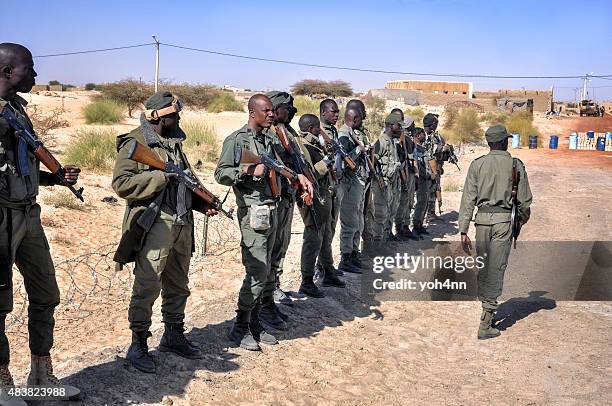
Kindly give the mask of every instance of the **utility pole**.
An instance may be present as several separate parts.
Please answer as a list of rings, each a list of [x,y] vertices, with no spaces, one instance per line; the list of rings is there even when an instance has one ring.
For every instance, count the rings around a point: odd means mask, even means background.
[[[154,88],[156,93],[158,91],[159,75],[159,59],[160,43],[158,39],[157,39],[155,35],[152,35],[153,40],[154,39],[156,47],[156,58],[155,79],[155,84]]]
[[[583,78],[583,84],[582,95],[582,99],[580,100],[587,100],[587,83],[589,80],[589,74],[585,74],[585,75]]]

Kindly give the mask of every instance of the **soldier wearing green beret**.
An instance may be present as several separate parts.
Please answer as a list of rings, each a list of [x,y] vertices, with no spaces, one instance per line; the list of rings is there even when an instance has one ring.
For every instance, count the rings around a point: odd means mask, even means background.
[[[28,337],[31,356],[31,368],[27,381],[28,386],[62,387],[68,399],[77,399],[80,393],[78,388],[60,383],[54,375],[50,354],[54,336],[54,309],[60,302],[60,294],[48,242],[41,223],[41,209],[36,200],[40,186],[54,186],[57,182],[56,176],[40,169],[40,162],[26,143],[17,137],[17,130],[4,118],[0,117],[0,405],[26,405],[25,401],[8,393],[8,388],[15,386],[9,370],[10,355],[8,338],[5,333],[6,316],[13,310],[13,263],[17,266],[22,276],[28,299]],[[31,52],[20,44],[2,43],[0,47],[0,110],[6,109],[13,114],[21,125],[34,135],[34,129],[25,109],[27,102],[17,94],[30,92],[35,83],[36,72]],[[66,181],[71,185],[77,182],[80,171],[78,167],[65,165]]]
[[[135,260],[133,289],[128,311],[132,340],[126,359],[141,372],[155,373],[155,364],[148,352],[147,338],[151,336],[150,329],[153,304],[162,292],[162,313],[165,329],[158,350],[166,352],[172,352],[185,358],[196,359],[203,357],[200,349],[188,341],[184,335],[185,308],[190,292],[188,286],[188,273],[191,255],[194,251],[193,231],[193,208],[212,216],[215,212],[200,199],[194,199],[193,194],[185,185],[174,180],[176,176],[134,161],[127,156],[134,141],[147,146],[157,153],[162,160],[174,163],[187,173],[194,173],[183,151],[182,143],[186,137],[179,124],[182,105],[179,99],[168,91],[159,91],[145,101],[145,110],[140,117],[140,126],[129,133],[117,136],[117,156],[113,174],[112,186],[114,191],[127,202],[123,225],[123,235],[135,232],[135,228],[142,226],[138,219],[152,216],[154,220],[149,229],[145,229]]]
[[[277,207],[281,199],[272,193],[271,181],[277,180],[276,188],[280,188],[280,179],[271,177],[263,164],[253,165],[242,165],[236,161],[236,152],[240,149],[246,149],[258,155],[265,154],[274,157],[274,139],[265,131],[273,125],[274,111],[270,99],[262,94],[256,94],[249,99],[248,104],[249,119],[246,125],[231,134],[225,139],[215,173],[215,179],[219,183],[233,188],[238,208],[237,214],[241,233],[241,244],[242,262],[245,268],[245,276],[239,294],[235,322],[228,336],[233,343],[249,350],[260,350],[259,342],[271,345],[278,343],[272,334],[266,332],[260,321],[260,314],[264,289],[268,286],[274,286],[275,275],[272,269],[272,255],[277,243],[278,215]],[[302,174],[298,176],[303,187],[308,187]]]
[[[494,313],[498,306],[497,299],[502,294],[503,280],[511,247],[512,232],[511,227],[511,218],[512,200],[511,196],[513,165],[518,169],[519,178],[517,194],[519,219],[523,225],[529,220],[532,197],[524,164],[518,158],[514,158],[507,152],[509,134],[503,125],[494,125],[486,131],[485,136],[490,148],[489,153],[474,160],[470,165],[464,185],[459,215],[459,228],[464,249],[471,254],[471,242],[467,234],[474,209],[478,208],[474,221],[476,232],[476,254],[484,259],[485,266],[478,272],[478,296],[482,303],[483,310],[477,335],[478,339],[486,339],[499,336],[501,332],[493,326]]]
[[[384,122],[385,127],[384,131],[374,145],[375,159],[380,165],[385,187],[382,190],[378,182],[373,182],[372,186],[374,223],[373,232],[373,242],[388,241],[391,233],[392,220],[395,216],[397,205],[400,186],[399,179],[399,168],[400,164],[395,141],[399,139],[402,131],[402,125],[403,121],[400,115],[396,113],[391,113],[386,118]]]
[[[335,158],[325,149],[325,145],[319,139],[321,128],[319,119],[311,114],[305,114],[300,117],[299,123],[300,133],[297,141],[308,163],[313,169],[320,188],[319,192],[322,199],[314,199],[313,206],[318,226],[316,227],[310,210],[304,206],[300,207],[300,213],[304,222],[304,229],[301,256],[301,267],[302,281],[299,292],[315,298],[324,297],[324,293],[315,285],[314,280],[315,262],[318,256],[321,262],[324,274],[322,282],[323,287],[345,287],[345,283],[339,279],[333,266],[332,241],[328,239],[330,234],[326,228],[332,217],[333,201],[332,194],[334,181],[331,174]]]

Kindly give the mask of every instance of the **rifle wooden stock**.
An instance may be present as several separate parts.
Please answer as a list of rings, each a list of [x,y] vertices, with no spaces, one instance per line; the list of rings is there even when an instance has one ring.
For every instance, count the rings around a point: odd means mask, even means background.
[[[128,152],[128,158],[134,161],[165,172],[178,174],[180,182],[184,183],[187,187],[190,190],[212,208],[225,214],[228,218],[233,219],[233,209],[226,211],[223,207],[220,199],[201,184],[199,180],[194,176],[189,176],[177,166],[163,161],[155,151],[148,147],[133,140]]]

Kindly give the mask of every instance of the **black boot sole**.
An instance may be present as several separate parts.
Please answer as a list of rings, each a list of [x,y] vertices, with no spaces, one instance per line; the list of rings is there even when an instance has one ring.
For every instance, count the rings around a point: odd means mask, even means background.
[[[137,366],[130,360],[126,358],[126,359],[132,367],[141,372],[149,374],[155,374],[156,372],[156,368],[150,369],[141,368]]]
[[[190,359],[201,359],[204,357],[203,354],[195,355],[191,355],[185,354],[171,347],[168,347],[164,345],[159,345],[157,349],[161,352],[169,353],[173,353],[183,358]]]
[[[239,347],[245,349],[249,351],[261,351],[261,347],[258,346],[260,345],[254,346],[243,345],[242,342],[235,339],[228,334],[228,339],[234,348]]]
[[[478,336],[478,340],[484,340],[499,337],[501,334],[490,335],[488,334],[483,336]]]

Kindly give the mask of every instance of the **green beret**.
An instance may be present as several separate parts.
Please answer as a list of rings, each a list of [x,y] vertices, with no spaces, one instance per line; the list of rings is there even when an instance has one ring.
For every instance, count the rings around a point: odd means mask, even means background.
[[[287,104],[292,105],[294,98],[288,93],[283,91],[272,91],[265,94],[271,101],[274,109],[276,109],[279,105],[283,104]]]
[[[507,130],[505,126],[499,124],[488,128],[485,133],[485,137],[487,142],[498,142],[503,140],[512,136]]]
[[[166,91],[158,91],[151,96],[145,101],[144,105],[147,110],[158,110],[170,106],[173,100],[174,96],[170,92]]]
[[[423,120],[423,124],[425,127],[429,127],[438,122],[438,114],[428,113],[424,116]]]
[[[402,124],[403,122],[400,115],[396,113],[392,113],[388,115],[385,120],[385,124]]]

